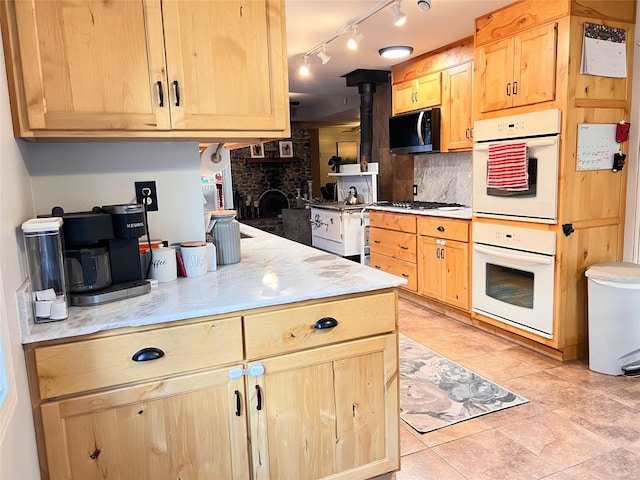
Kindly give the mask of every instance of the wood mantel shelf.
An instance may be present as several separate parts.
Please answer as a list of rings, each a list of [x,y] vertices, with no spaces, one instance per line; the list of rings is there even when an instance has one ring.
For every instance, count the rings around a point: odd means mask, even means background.
[[[262,158],[246,158],[247,163],[274,163],[283,162],[281,163],[290,162],[299,162],[301,158],[297,157],[266,157]]]

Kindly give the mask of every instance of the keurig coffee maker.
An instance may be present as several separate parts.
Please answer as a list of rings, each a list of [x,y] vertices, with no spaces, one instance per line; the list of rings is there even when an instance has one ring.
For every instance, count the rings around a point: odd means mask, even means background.
[[[95,305],[148,293],[151,285],[146,281],[140,265],[138,240],[145,232],[144,213],[143,206],[138,204],[125,204],[95,207],[89,212],[65,213],[61,207],[54,207],[51,215],[63,218],[63,251],[67,288],[71,304],[76,306]]]

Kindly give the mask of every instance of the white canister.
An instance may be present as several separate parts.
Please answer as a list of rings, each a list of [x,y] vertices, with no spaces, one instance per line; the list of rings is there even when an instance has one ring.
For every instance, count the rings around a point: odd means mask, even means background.
[[[174,247],[160,247],[152,249],[152,260],[149,275],[151,279],[155,279],[159,282],[168,282],[177,279],[176,253]]]
[[[208,266],[207,257],[207,248],[205,242],[186,242],[180,244],[180,250],[187,278],[188,277],[198,277],[206,274]]]

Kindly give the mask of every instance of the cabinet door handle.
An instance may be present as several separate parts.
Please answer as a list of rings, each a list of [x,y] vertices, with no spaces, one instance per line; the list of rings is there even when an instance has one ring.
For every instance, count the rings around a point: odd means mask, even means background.
[[[179,82],[176,80],[174,80],[173,83],[175,90],[175,97],[176,99],[175,106],[180,106],[180,97]]]
[[[164,352],[160,348],[154,347],[147,347],[140,350],[133,354],[132,360],[138,362],[155,360],[160,358],[164,356]]]
[[[443,232],[445,231],[445,227],[443,226],[438,226],[437,229],[439,232]]]
[[[379,269],[381,269],[381,266],[379,265],[374,265],[374,268]]]
[[[402,276],[406,278],[409,278],[409,274],[403,273],[402,272]]]
[[[235,393],[236,399],[236,410],[235,415],[237,416],[241,416],[241,395],[239,390],[235,390],[234,395]]]
[[[436,250],[436,258],[439,259],[440,259],[440,250],[438,247]]]
[[[157,81],[158,92],[159,96],[159,105],[160,107],[164,107],[164,95],[163,91],[162,82],[161,81]]]
[[[506,88],[506,94],[507,96],[511,96],[511,84],[512,83],[508,82]]]
[[[380,244],[381,242],[378,240],[374,240],[375,245],[376,244]]]
[[[257,406],[256,408],[259,412],[262,408],[262,398],[261,389],[259,385],[256,385],[255,388],[256,388],[257,398]]]
[[[316,321],[314,325],[314,329],[330,329],[335,327],[338,325],[338,321],[334,318],[330,317],[324,317]]]
[[[512,89],[513,95],[517,95],[517,83],[515,80],[513,83],[513,91]]]
[[[403,246],[400,246],[400,248],[404,250],[408,250],[410,248],[406,246],[401,245]]]
[[[440,257],[443,261],[445,258],[445,250],[443,247],[441,250],[441,257]]]

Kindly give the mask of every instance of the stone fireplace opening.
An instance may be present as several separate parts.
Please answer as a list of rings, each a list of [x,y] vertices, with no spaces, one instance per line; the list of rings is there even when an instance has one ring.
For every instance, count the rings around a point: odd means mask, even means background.
[[[283,209],[289,208],[287,197],[282,191],[275,189],[268,189],[259,198],[258,206],[260,218],[272,218],[280,216]]]

